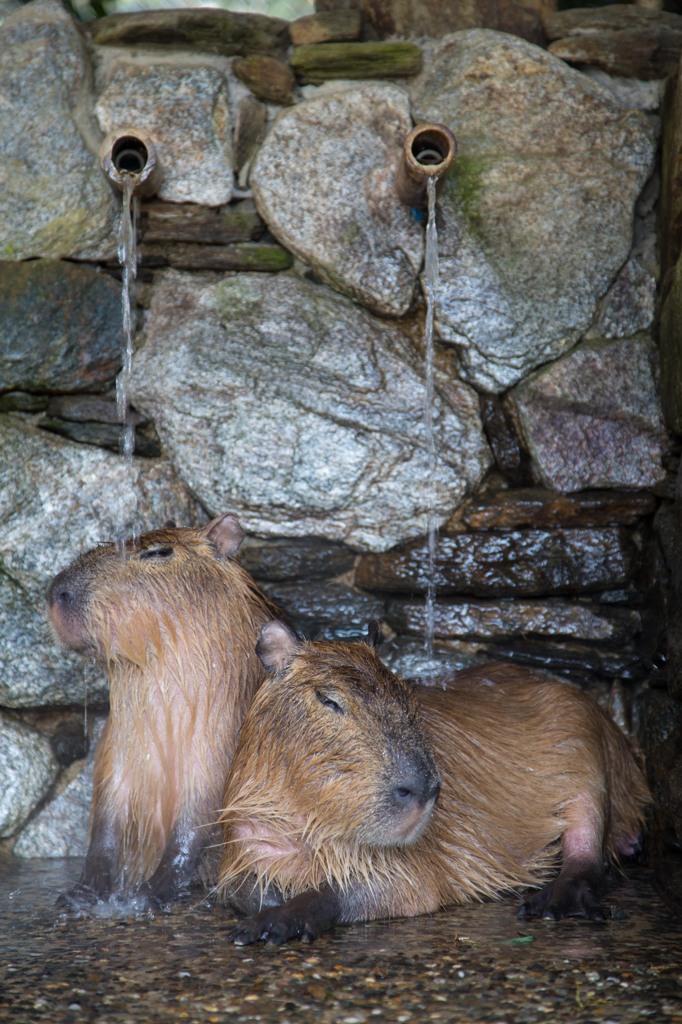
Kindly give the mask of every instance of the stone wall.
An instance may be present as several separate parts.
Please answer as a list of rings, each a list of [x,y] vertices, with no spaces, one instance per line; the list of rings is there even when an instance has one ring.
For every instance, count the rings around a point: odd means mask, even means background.
[[[671,536],[678,422],[663,423],[656,327],[660,279],[656,240],[660,106],[665,79],[679,58],[678,17],[619,7],[621,20],[591,27],[590,40],[607,34],[596,54],[572,50],[576,11],[558,15],[550,3],[455,5],[465,22],[429,29],[429,4],[413,8],[414,24],[396,25],[391,3],[371,19],[355,4],[290,23],[210,9],[139,12],[77,25],[55,0],[35,0],[3,21],[0,65],[0,178],[6,199],[0,217],[0,632],[0,758],[7,783],[0,798],[0,838],[19,856],[83,853],[91,751],[106,709],[106,690],[97,668],[59,651],[46,628],[42,596],[51,576],[85,548],[168,519],[194,524],[227,510],[236,512],[249,535],[241,559],[307,635],[356,635],[371,616],[382,620],[385,660],[408,676],[432,678],[478,660],[501,656],[553,671],[591,689],[623,723],[664,729],[648,709],[652,692],[674,718],[676,695],[661,689],[666,565],[658,539]],[[116,247],[121,201],[100,172],[97,149],[105,132],[131,126],[153,138],[164,173],[158,193],[140,206],[132,394],[137,453],[130,464],[120,454],[114,383],[121,364],[121,286]],[[394,181],[404,135],[424,119],[444,122],[458,137],[458,160],[439,190],[433,469],[424,423],[424,224],[395,194]],[[423,642],[429,516],[437,521],[435,644],[428,657]],[[656,61],[626,40],[660,30],[662,21],[676,44]],[[604,52],[619,52],[618,67],[605,66]]]

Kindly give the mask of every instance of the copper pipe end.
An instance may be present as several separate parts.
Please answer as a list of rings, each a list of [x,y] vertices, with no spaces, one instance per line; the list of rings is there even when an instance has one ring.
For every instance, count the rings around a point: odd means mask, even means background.
[[[155,146],[146,134],[136,129],[124,128],[110,132],[103,141],[100,148],[100,164],[105,175],[115,187],[122,191],[125,179],[134,181],[133,194],[142,197],[148,197],[156,192],[161,182],[162,172],[157,157]]]
[[[442,124],[426,123],[417,126],[405,137],[401,159],[395,178],[395,186],[399,199],[408,206],[418,208],[424,205],[426,193],[426,182],[429,177],[442,176],[448,171],[456,155],[457,147],[455,138],[451,131]]]

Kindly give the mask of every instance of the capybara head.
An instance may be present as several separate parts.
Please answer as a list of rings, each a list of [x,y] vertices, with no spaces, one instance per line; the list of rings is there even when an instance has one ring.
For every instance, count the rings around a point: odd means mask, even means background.
[[[237,602],[250,592],[250,577],[231,559],[241,543],[243,532],[235,516],[223,514],[202,528],[177,528],[172,523],[121,544],[105,543],[84,554],[54,578],[47,590],[48,616],[57,638],[66,649],[92,654],[104,662],[125,659],[141,666],[154,651],[158,657],[165,642],[173,643],[184,620],[191,619],[195,630],[205,630],[210,637],[221,634],[220,617],[231,597]],[[242,615],[250,616],[248,604],[242,600]]]
[[[228,820],[232,808],[248,833],[250,815],[263,822],[279,817],[295,822],[312,844],[338,840],[351,845],[391,846],[412,843],[429,822],[440,787],[439,777],[422,729],[418,706],[411,687],[385,668],[370,642],[303,642],[284,623],[275,620],[262,626],[256,652],[270,675],[257,694],[243,725],[226,796]]]

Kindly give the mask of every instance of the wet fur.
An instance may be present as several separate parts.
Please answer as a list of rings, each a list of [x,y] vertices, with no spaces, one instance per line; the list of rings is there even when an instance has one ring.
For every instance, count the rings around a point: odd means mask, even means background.
[[[500,662],[460,673],[448,689],[410,687],[387,670],[367,643],[302,643],[287,668],[267,681],[257,695],[243,727],[227,790],[223,820],[226,842],[220,886],[237,908],[248,914],[291,899],[308,913],[307,893],[332,893],[333,910],[326,923],[429,913],[447,905],[491,898],[549,882],[563,859],[563,880],[600,871],[603,857],[615,861],[630,850],[640,832],[649,795],[644,777],[628,740],[595,702],[576,688]],[[386,777],[386,751],[414,747],[432,755],[443,783],[440,798],[420,837],[404,846],[362,841],[360,823],[370,821],[376,835],[382,826],[377,793]],[[236,941],[250,941],[276,933],[285,918],[270,918],[265,911],[246,922]],[[341,719],[326,716],[314,693],[321,688],[345,695],[349,713]],[[340,747],[349,752],[350,768],[334,761],[338,729],[343,728]],[[315,927],[298,923],[276,941],[302,933],[314,938]],[[546,900],[528,910],[528,917],[554,906],[548,885]],[[598,916],[598,907],[589,906],[590,916]]]
[[[48,608],[54,631],[64,646],[94,655],[107,672],[110,692],[110,714],[95,755],[91,827],[93,836],[82,883],[102,896],[112,889],[136,886],[153,876],[167,853],[167,876],[159,879],[159,896],[173,896],[173,862],[185,858],[187,873],[193,875],[198,852],[216,839],[208,825],[215,821],[239,727],[265,671],[254,653],[258,629],[275,611],[247,573],[231,557],[243,534],[234,517],[221,517],[202,529],[165,527],[126,543],[125,553],[108,543],[88,552],[57,577],[48,592]]]

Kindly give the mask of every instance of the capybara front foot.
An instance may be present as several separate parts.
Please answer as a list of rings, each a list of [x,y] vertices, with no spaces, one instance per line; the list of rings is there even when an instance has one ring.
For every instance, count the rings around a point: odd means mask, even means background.
[[[271,945],[280,945],[292,939],[299,939],[304,942],[313,942],[322,931],[315,921],[287,909],[288,904],[279,907],[268,908],[244,920],[229,933],[228,937],[230,941],[239,946],[248,945],[262,940]]]
[[[98,893],[95,889],[84,883],[79,882],[69,890],[59,895],[56,902],[56,906],[59,912],[75,916],[91,915],[95,908],[106,901],[108,894]]]
[[[335,924],[338,914],[338,903],[331,890],[312,890],[301,894],[278,906],[267,908],[247,918],[229,932],[228,939],[236,945],[241,946],[263,941],[270,945],[280,945],[292,939],[298,939],[308,943],[312,942]]]
[[[169,911],[172,904],[182,901],[190,896],[190,886],[168,885],[156,885],[150,880],[143,883],[134,890],[133,897],[139,912],[147,912],[152,913]]]
[[[605,917],[601,904],[601,897],[603,890],[603,875],[597,870],[570,874],[561,874],[553,881],[527,897],[517,913],[518,918],[528,919],[541,917],[551,920],[559,920],[569,917],[583,917],[594,922],[603,922]]]

